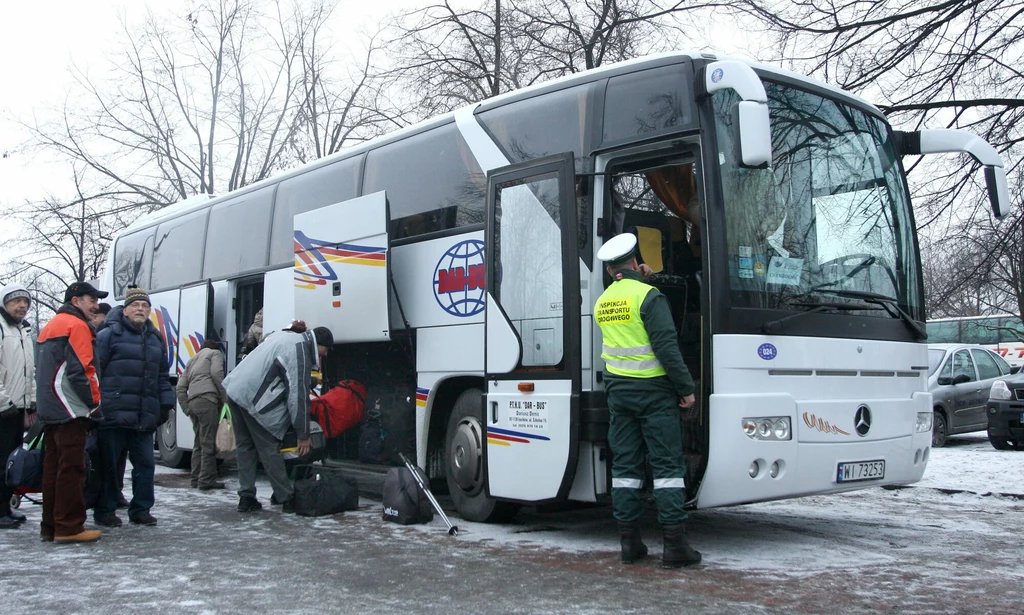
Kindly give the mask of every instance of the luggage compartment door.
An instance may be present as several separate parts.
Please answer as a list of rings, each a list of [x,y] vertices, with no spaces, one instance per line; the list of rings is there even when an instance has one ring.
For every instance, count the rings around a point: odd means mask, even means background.
[[[181,288],[180,293],[178,318],[177,363],[176,376],[180,376],[189,362],[199,351],[203,343],[210,333],[212,327],[214,302],[213,297],[214,293],[212,283],[207,281]],[[176,404],[175,425],[177,447],[190,450],[194,444],[194,433],[191,421],[187,418]]]
[[[566,498],[569,492],[577,463],[579,395],[581,375],[579,262],[577,236],[574,160],[571,152],[498,169],[488,175],[488,218],[485,245],[487,264],[485,323],[487,392],[484,409],[487,441],[485,452],[489,496],[500,499],[533,502]]]
[[[390,340],[389,259],[388,207],[385,192],[381,191],[297,215],[294,219],[294,318],[306,321],[308,327],[325,326],[331,329],[335,343]]]

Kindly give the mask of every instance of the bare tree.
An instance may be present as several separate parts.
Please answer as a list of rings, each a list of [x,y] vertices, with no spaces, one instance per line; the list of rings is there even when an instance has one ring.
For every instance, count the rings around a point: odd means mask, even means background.
[[[703,11],[712,4],[698,2],[639,0],[489,0],[470,8],[456,8],[450,0],[445,0],[399,16],[393,40],[387,45],[395,59],[391,75],[415,95],[415,104],[423,115],[433,115],[538,82],[679,45],[688,40],[678,21],[688,12]]]
[[[4,265],[3,279],[23,282],[33,294],[37,309],[42,306],[45,315],[55,311],[63,302],[63,291],[70,282],[97,279],[103,266],[110,238],[105,229],[111,226],[124,226],[119,212],[106,206],[101,197],[90,197],[79,171],[75,168],[72,172],[75,196],[67,201],[52,196],[7,213],[8,220],[19,222],[23,230],[18,236],[3,243],[0,248],[13,256]]]
[[[322,120],[325,101],[330,100],[330,113],[345,112],[344,104],[372,106],[358,97],[366,87],[366,78],[352,88],[353,95],[339,103],[310,84],[333,84],[326,73],[324,26],[333,6],[325,0],[281,0],[266,4],[251,0],[203,0],[188,14],[169,20],[162,14],[151,13],[139,24],[123,23],[124,49],[101,76],[76,69],[77,89],[53,120],[30,126],[42,146],[58,152],[101,180],[110,199],[150,209],[197,194],[229,191],[267,177],[275,171],[307,158],[296,154],[311,149],[316,157],[337,149],[358,130],[363,114],[333,124],[344,126],[327,149],[318,138],[314,147],[305,148],[305,139],[317,133],[309,127]]]

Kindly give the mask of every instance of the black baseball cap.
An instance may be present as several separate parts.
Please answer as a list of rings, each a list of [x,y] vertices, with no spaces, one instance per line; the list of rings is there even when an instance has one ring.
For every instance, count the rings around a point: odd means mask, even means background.
[[[100,299],[106,298],[109,293],[105,291],[100,291],[87,282],[74,282],[66,289],[64,296],[64,302],[69,303],[73,297],[77,297],[86,295],[90,295]]]

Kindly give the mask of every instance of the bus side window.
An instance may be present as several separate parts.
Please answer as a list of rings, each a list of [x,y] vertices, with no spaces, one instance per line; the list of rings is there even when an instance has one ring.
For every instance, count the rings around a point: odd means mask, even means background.
[[[455,123],[449,123],[386,145],[372,151],[367,155],[362,193],[368,195],[385,189],[388,198],[392,240],[484,222],[485,192],[480,188],[482,171],[476,164],[475,159],[468,160],[461,154]]]

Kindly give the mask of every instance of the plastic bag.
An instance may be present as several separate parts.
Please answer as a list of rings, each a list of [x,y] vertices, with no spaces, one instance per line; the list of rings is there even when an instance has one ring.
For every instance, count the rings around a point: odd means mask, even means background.
[[[217,453],[217,457],[221,459],[230,459],[235,456],[236,448],[236,442],[233,430],[232,419],[228,405],[226,403],[222,409],[220,420],[217,430],[215,442]]]

